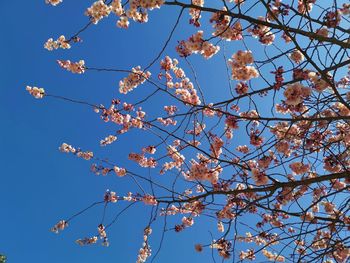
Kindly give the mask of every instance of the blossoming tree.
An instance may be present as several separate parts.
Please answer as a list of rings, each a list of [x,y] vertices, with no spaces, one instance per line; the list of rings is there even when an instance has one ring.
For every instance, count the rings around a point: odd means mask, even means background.
[[[130,163],[118,163],[95,156],[93,152],[63,142],[59,150],[91,162],[91,171],[96,174],[115,176],[120,180],[130,177],[139,188],[138,192],[107,191],[91,206],[104,205],[106,209],[122,201],[130,204],[119,212],[125,213],[132,204],[141,203],[151,208],[149,225],[144,226],[143,241],[135,262],[146,262],[152,256],[150,238],[152,227],[160,218],[173,217],[179,222],[166,231],[182,232],[206,216],[215,222],[217,229],[213,229],[213,238],[206,243],[195,245],[194,250],[210,249],[218,253],[214,256],[235,261],[250,260],[284,262],[349,262],[350,252],[350,170],[350,61],[348,51],[350,47],[349,22],[350,4],[341,1],[301,0],[296,1],[266,0],[247,1],[241,0],[168,0],[99,0],[91,3],[84,12],[89,22],[74,35],[48,39],[44,46],[47,50],[72,49],[81,42],[84,32],[106,17],[115,17],[117,30],[126,30],[135,23],[146,23],[152,9],[172,8],[176,21],[162,49],[148,65],[136,66],[131,69],[109,68],[96,68],[83,61],[57,60],[58,66],[75,74],[85,74],[91,71],[120,73],[118,98],[111,98],[110,105],[97,104],[51,94],[49,89],[27,86],[26,90],[36,99],[51,97],[64,101],[88,105],[105,122],[112,122],[117,131],[101,140],[99,145],[111,147],[127,133],[137,131],[153,135],[159,141],[151,146],[141,139],[139,152],[124,151],[130,160],[142,168],[145,173],[135,172]],[[207,94],[210,89],[218,89],[199,82],[191,58],[199,55],[203,65],[211,63],[211,57],[224,55],[227,74],[227,88],[231,93],[230,97],[208,101]],[[100,222],[94,235],[76,240],[79,245],[109,244],[108,228],[115,222]],[[163,105],[153,105],[157,113],[148,113],[144,108],[149,100],[160,94],[166,98]],[[63,230],[87,209],[60,221],[51,230],[57,233]],[[194,32],[188,35],[175,32],[181,20],[189,20],[188,27]],[[143,98],[136,101],[126,101],[125,96],[131,92],[140,94]],[[165,55],[168,49],[177,50],[177,58]],[[63,0],[44,0],[54,6],[61,4]],[[173,37],[179,41],[177,46],[168,45]],[[237,250],[237,243],[243,244],[245,250]],[[234,51],[229,54],[226,49],[234,45]],[[245,225],[241,233],[237,225]],[[248,217],[254,224],[245,224]]]

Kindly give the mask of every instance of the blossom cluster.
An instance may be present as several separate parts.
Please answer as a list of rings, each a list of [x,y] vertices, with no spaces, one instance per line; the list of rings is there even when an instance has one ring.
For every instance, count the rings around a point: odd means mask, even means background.
[[[105,146],[111,144],[115,141],[116,141],[117,137],[113,135],[108,135],[110,136],[105,137],[105,139],[101,140],[100,143],[101,146]]]
[[[161,171],[161,173],[163,173],[168,170],[170,170],[174,168],[180,169],[180,167],[184,164],[185,158],[179,151],[178,148],[180,146],[180,142],[176,140],[177,141],[174,141],[173,145],[169,145],[167,148],[167,155],[173,160],[170,162],[166,162],[163,164],[163,168]]]
[[[213,240],[213,243],[209,246],[212,247],[210,248],[217,249],[220,256],[224,258],[222,259],[226,259],[230,258],[231,254],[232,242],[223,238],[222,238],[218,240]]]
[[[187,78],[185,78],[180,82],[179,89],[178,87],[175,91],[175,94],[180,97],[182,101],[186,104],[195,105],[200,105],[201,103],[201,101],[197,93],[197,91],[193,86],[192,82]]]
[[[145,117],[146,113],[144,111],[143,112],[141,107],[140,106],[136,112],[136,116],[134,117],[129,114],[125,114],[121,113],[120,109],[116,108],[119,103],[119,102],[115,100],[113,100],[111,106],[108,108],[102,107],[102,111],[101,118],[106,122],[112,121],[113,122],[117,124],[122,126],[122,129],[117,132],[120,133],[124,133],[128,131],[132,127],[141,129],[145,126],[143,121]]]
[[[260,130],[256,129],[251,129],[250,134],[250,144],[255,146],[258,147],[262,145],[264,141],[264,137],[260,136]]]
[[[228,139],[232,139],[233,135],[232,130],[240,128],[238,126],[238,122],[236,117],[234,116],[228,116],[225,121],[225,126],[226,138]]]
[[[130,153],[129,155],[129,159],[136,162],[142,167],[147,167],[154,168],[158,165],[157,164],[156,160],[152,157],[148,158],[144,156],[144,153],[140,154],[134,153]]]
[[[88,237],[76,240],[76,243],[81,246],[91,245],[92,244],[96,244],[99,238],[102,239],[102,245],[105,246],[109,246],[109,244],[106,231],[105,232],[105,227],[103,224],[99,224],[97,228],[98,232],[98,236]]]
[[[298,11],[303,14],[305,14],[307,12],[311,12],[311,11],[313,7],[313,4],[317,1],[315,0],[298,0]]]
[[[121,168],[117,166],[114,166],[113,169],[117,176],[122,177],[126,175],[126,170],[125,168]]]
[[[54,6],[56,6],[64,1],[62,0],[45,0],[46,5],[47,4],[50,4]]]
[[[152,145],[142,148],[142,152],[151,154],[155,154],[156,150],[156,147]]]
[[[64,69],[66,69],[66,70],[76,74],[80,74],[84,73],[86,68],[85,65],[85,61],[83,60],[81,60],[77,62],[72,62],[69,60],[57,60],[58,65]]]
[[[245,253],[245,251],[241,251],[239,257],[242,260],[247,259],[252,261],[256,259],[255,253],[254,249],[247,249]]]
[[[248,66],[248,65],[253,63],[254,61],[253,56],[251,51],[244,51],[240,50],[231,56],[233,57],[227,61],[231,68],[231,74],[233,79],[238,80],[247,81],[253,78],[257,78],[259,75],[258,71],[256,70],[254,66]]]
[[[328,37],[329,32],[327,28],[325,27],[323,27],[321,28],[317,30],[316,29],[316,34],[321,36],[324,37]]]
[[[223,223],[220,221],[218,221],[217,226],[218,231],[220,232],[224,232],[225,229]]]
[[[98,165],[95,163],[93,163],[90,168],[90,171],[97,175],[103,174],[101,175],[105,176],[111,172],[112,170],[112,169],[108,167],[104,167],[103,165]]]
[[[303,174],[309,171],[310,169],[310,165],[308,164],[304,164],[300,162],[293,162],[295,163],[291,163],[289,166],[294,173],[297,174]]]
[[[341,18],[341,14],[338,10],[334,12],[330,11],[327,12],[324,17],[324,21],[327,27],[329,28],[333,28],[337,27],[340,23]]]
[[[340,11],[342,15],[350,15],[350,4],[348,3],[344,3],[342,6],[342,8],[340,8]]]
[[[273,253],[265,249],[262,252],[265,257],[270,261],[281,262],[285,262],[285,258],[283,256],[276,254],[278,253]]]
[[[201,101],[193,84],[186,76],[182,68],[178,67],[178,59],[172,59],[167,56],[160,62],[161,68],[165,71],[165,75],[164,73],[159,74],[160,79],[161,77],[165,76],[166,80],[166,84],[168,88],[175,88],[175,95],[181,98],[181,99],[185,104],[196,105],[200,105]],[[171,71],[179,81],[173,82],[173,76],[171,75]],[[175,123],[168,123],[171,124]],[[171,108],[174,109],[176,108]]]
[[[172,105],[168,106],[164,106],[164,110],[166,111],[168,115],[174,115],[177,111],[178,110],[176,106]]]
[[[248,29],[248,30],[252,35],[253,37],[258,38],[260,42],[264,45],[270,45],[274,42],[275,38],[275,36],[271,31],[270,32],[271,28],[265,25],[261,24],[255,24],[252,29]],[[261,21],[266,21],[266,18],[264,17],[259,17],[257,18]]]
[[[205,208],[205,207],[202,202],[198,201],[194,201],[187,203],[183,204],[183,206],[176,207],[175,205],[171,205],[171,206],[165,209],[162,209],[161,215],[167,215],[186,214],[191,214],[191,216],[198,216],[202,213]],[[197,192],[203,192],[204,190],[205,189],[197,189]],[[189,196],[191,191],[189,188],[188,190],[190,191],[186,191],[188,194]],[[200,187],[203,188],[199,185],[198,184],[198,188]]]
[[[102,241],[102,245],[104,246],[107,246],[108,248],[109,244],[106,231],[105,230],[105,226],[103,224],[99,224],[101,225],[98,225],[98,231],[100,239],[104,240]]]
[[[59,231],[63,231],[68,225],[68,224],[65,220],[61,220],[51,228],[51,231],[55,233],[59,233]]]
[[[145,228],[144,231],[143,241],[144,241],[141,248],[140,248],[136,263],[142,263],[146,262],[147,259],[151,256],[151,252],[152,252],[150,247],[148,243],[148,239],[152,232],[152,230],[149,226]]]
[[[38,99],[42,99],[45,95],[45,90],[42,88],[27,86],[26,85],[26,89],[29,93],[31,95],[35,98]]]
[[[235,91],[238,93],[236,94],[242,95],[246,94],[248,92],[249,88],[248,84],[244,82],[240,82],[236,84],[236,86]]]
[[[79,239],[75,241],[78,245],[82,246],[89,245],[97,243],[98,239],[98,237],[96,236],[94,236],[89,238],[87,237],[88,238]]]
[[[66,143],[63,143],[59,148],[60,151],[66,153],[74,153],[72,154],[76,153],[76,149],[73,146]]]
[[[165,119],[161,117],[158,117],[157,120],[159,122],[163,125],[166,126],[173,125],[174,127],[177,123],[177,121],[172,118],[167,118]]]
[[[156,198],[152,195],[146,194],[148,195],[146,195],[142,197],[142,201],[147,205],[157,205],[158,202],[157,202]]]
[[[205,123],[195,122],[193,124],[193,128],[186,131],[186,134],[191,134],[197,136],[201,134],[204,130],[206,127]]]
[[[290,54],[289,58],[290,56],[291,60],[298,64],[300,64],[304,59],[304,55],[299,50],[295,50]]]
[[[275,75],[275,79],[274,88],[275,90],[279,90],[282,86],[284,79],[283,75],[284,71],[284,70],[283,66],[281,66],[275,71],[270,72]]]
[[[182,172],[183,175],[186,180],[191,181],[208,181],[212,184],[214,185],[218,182],[220,173],[222,173],[223,170],[220,165],[215,166],[217,167],[210,168],[207,166],[211,163],[211,159],[207,158],[201,154],[197,155],[198,160],[199,161],[197,161],[193,159],[190,161],[191,165],[190,169],[186,172]]]
[[[204,58],[208,59],[210,58],[217,53],[220,49],[220,47],[214,45],[209,42],[204,40],[203,37],[203,31],[198,31],[196,34],[192,35],[189,39],[185,41],[185,40],[180,41],[178,47],[177,45],[176,49],[178,53],[181,57],[186,57],[194,53],[197,54],[197,53],[201,54]]]
[[[222,152],[222,148],[224,144],[223,140],[219,137],[215,135],[213,135],[212,138],[212,142],[210,146],[211,156],[212,157],[215,159],[219,158]]]
[[[269,180],[265,172],[264,171],[257,168],[253,168],[252,171],[252,179],[253,179],[255,184],[258,186],[264,185],[268,184]]]
[[[151,74],[148,70],[147,72],[142,71],[140,66],[136,66],[138,67],[132,68],[132,73],[131,73],[126,77],[119,81],[119,92],[123,94],[126,94],[145,82],[146,80],[150,78]]]
[[[284,95],[286,99],[285,102],[288,105],[296,106],[304,101],[304,99],[311,95],[311,90],[309,87],[305,87],[301,84],[299,83],[296,83],[288,85],[284,92]]]
[[[90,5],[92,6],[86,9],[85,15],[89,16],[91,20],[94,24],[96,24],[102,19],[110,15],[111,12],[115,13],[116,15],[120,17],[117,23],[117,26],[121,28],[127,28],[129,24],[127,17],[124,15],[125,11],[123,8],[120,0],[114,0],[109,4],[111,5],[106,4],[104,0],[99,0]]]
[[[69,49],[72,47],[66,39],[64,35],[61,35],[57,40],[53,40],[53,38],[49,38],[44,45],[44,48],[50,51],[61,48],[62,49]]]
[[[199,19],[201,18],[201,11],[197,8],[190,8],[189,11],[190,17],[191,15],[190,23],[197,27],[201,26],[200,25]],[[203,7],[204,3],[204,0],[193,0],[192,3],[194,5],[198,6]]]
[[[217,36],[228,41],[240,40],[243,38],[242,35],[242,27],[240,22],[239,21],[231,25],[231,20],[232,20],[230,16],[222,14],[221,12],[218,12],[213,14],[210,20],[211,23],[213,23],[213,28],[216,30],[213,32],[213,36]],[[226,9],[223,10],[226,11]]]
[[[129,10],[126,11],[126,15],[127,17],[132,19],[137,22],[142,23],[144,23],[148,21],[148,13],[147,9],[152,10],[156,8],[160,8],[163,4],[165,0],[146,0],[148,1],[142,0],[131,0],[129,6]]]
[[[160,8],[163,4],[165,0],[129,0],[129,9],[125,10],[120,0],[113,0],[110,4],[106,4],[104,0],[97,0],[86,10],[85,14],[90,17],[91,21],[96,24],[102,19],[109,16],[111,12],[118,16],[117,26],[121,28],[128,28],[129,24],[129,18],[135,21],[140,23],[144,23],[148,21],[148,15],[147,10],[151,10],[155,8]]]
[[[97,24],[102,18],[106,17],[110,14],[111,10],[111,9],[106,3],[105,5],[105,1],[101,0],[94,2],[91,7],[87,8],[85,14],[90,17],[92,22],[95,24]]]
[[[254,243],[259,246],[262,245],[266,245],[275,239],[274,235],[267,236],[261,235],[257,235],[253,236],[250,232],[246,232],[245,235],[246,236],[238,236],[237,239],[239,241],[249,243],[255,242]],[[264,215],[263,217],[265,218],[266,216]],[[271,219],[271,216],[268,217]],[[274,242],[271,242],[272,243]]]
[[[152,10],[152,9],[159,8],[164,4],[164,0],[131,0],[130,3],[130,8],[133,9],[137,9],[135,8],[139,7]]]
[[[81,149],[76,149],[72,146],[66,143],[63,143],[59,148],[60,151],[66,153],[72,153],[74,154],[78,157],[82,158],[86,160],[89,160],[93,158],[93,152],[89,151],[84,151],[86,152],[79,150]]]
[[[246,145],[240,145],[236,147],[236,149],[237,151],[245,154],[249,153],[249,147]]]
[[[286,17],[289,13],[289,8],[291,8],[287,5],[284,5],[282,4],[282,0],[275,0],[270,6],[270,11],[272,12],[267,12],[266,17],[268,22],[269,21],[275,21],[279,16],[281,14]]]
[[[109,202],[116,203],[117,202],[119,197],[116,194],[116,192],[111,191],[107,189],[104,195],[104,200],[105,202]]]
[[[188,217],[184,216],[181,221],[183,223],[175,225],[175,232],[179,232],[183,230],[188,227],[192,226],[194,224],[194,220],[193,217],[189,216]]]

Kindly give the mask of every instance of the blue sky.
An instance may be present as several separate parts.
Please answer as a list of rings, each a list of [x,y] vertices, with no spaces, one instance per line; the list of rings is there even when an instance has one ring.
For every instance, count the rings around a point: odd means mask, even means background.
[[[33,262],[39,263],[78,262],[135,262],[138,250],[142,243],[143,228],[147,225],[151,209],[137,203],[108,230],[110,247],[106,248],[99,245],[84,247],[77,246],[74,241],[79,238],[94,235],[101,218],[103,206],[96,206],[71,222],[68,228],[57,236],[48,230],[58,221],[68,217],[102,198],[106,189],[110,189],[122,195],[129,191],[139,191],[130,178],[98,177],[88,171],[91,163],[59,152],[58,147],[64,142],[92,151],[100,158],[106,158],[121,166],[130,167],[147,176],[149,171],[138,167],[126,159],[130,151],[139,152],[141,148],[155,142],[155,138],[138,131],[133,131],[120,137],[113,145],[103,148],[99,147],[99,141],[115,131],[115,125],[103,123],[90,107],[70,103],[50,98],[35,100],[25,92],[25,85],[43,87],[48,93],[108,106],[113,97],[132,102],[154,91],[150,85],[140,86],[129,96],[120,96],[117,85],[124,74],[88,72],[82,75],[68,73],[57,66],[56,59],[85,60],[87,67],[129,69],[138,65],[147,66],[161,49],[179,12],[177,8],[164,8],[150,12],[150,22],[143,25],[132,23],[129,30],[118,29],[115,25],[116,19],[111,17],[90,28],[81,35],[83,42],[75,44],[70,50],[58,50],[50,53],[42,47],[49,37],[56,38],[63,34],[69,37],[86,24],[89,19],[82,14],[89,4],[84,1],[66,1],[56,8],[46,5],[44,0],[36,1],[0,1],[1,31],[0,52],[1,56],[0,71],[0,101],[2,126],[0,139],[2,172],[0,198],[1,218],[0,254],[6,254],[10,263]],[[216,231],[215,223],[202,216],[196,225],[178,234],[168,231],[156,262],[207,262],[212,252],[208,249],[201,253],[194,253],[194,243],[210,243],[211,235],[208,229]],[[222,51],[207,63],[201,56],[190,57],[208,101],[219,101],[230,96]],[[174,48],[178,40],[186,38],[197,31],[187,23],[189,18],[186,10],[166,53],[171,56],[175,56]],[[157,96],[144,106],[147,113],[158,114],[167,99],[163,96]],[[164,218],[159,218],[151,238],[153,254],[157,250],[163,227]],[[258,59],[264,56],[261,47],[255,39],[248,39],[247,43]],[[128,204],[118,203],[109,208],[106,220],[110,220]],[[227,57],[238,49],[246,49],[241,43],[233,42],[227,46]],[[181,217],[168,218],[168,228],[181,221]],[[158,62],[151,70],[155,77],[159,71]],[[266,83],[256,83],[256,89],[265,87]],[[267,113],[271,110],[264,105],[260,108]],[[169,182],[167,177],[156,179],[162,182]],[[255,101],[261,105],[265,98],[259,98]],[[262,69],[268,73],[272,68]],[[144,189],[150,190],[147,184]]]

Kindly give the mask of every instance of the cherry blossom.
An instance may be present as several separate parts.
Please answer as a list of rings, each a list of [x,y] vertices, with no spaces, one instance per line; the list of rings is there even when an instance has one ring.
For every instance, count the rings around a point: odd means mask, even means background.
[[[300,162],[295,162],[289,165],[289,166],[291,169],[295,174],[303,174],[309,171],[310,169],[310,165],[308,164],[304,164]]]
[[[103,0],[99,0],[95,2],[86,10],[85,14],[90,17],[92,22],[95,24],[97,24],[102,18],[106,17],[110,14],[111,10],[111,9]]]
[[[77,149],[70,145],[65,143],[63,143],[59,148],[60,151],[66,153],[71,153],[75,155],[80,158],[82,158],[86,160],[89,160],[93,158],[93,152],[89,151],[85,151],[85,152],[80,149]]]
[[[55,50],[60,48],[63,49],[69,49],[72,47],[66,39],[64,35],[61,35],[57,40],[53,40],[53,38],[49,38],[45,44],[44,43],[44,48],[50,51]]]
[[[157,201],[155,197],[151,195],[144,195],[146,196],[142,197],[142,201],[147,205],[157,205],[158,202]]]
[[[249,80],[253,78],[257,78],[259,75],[258,71],[252,66],[247,66],[254,62],[253,58],[252,53],[251,51],[241,51],[241,50],[236,53],[232,55],[232,58],[228,60],[228,63],[231,67],[232,73],[232,78],[236,80],[240,80],[245,81]]]
[[[118,139],[117,138],[117,137],[113,135],[110,135],[108,136],[104,139],[100,141],[100,145],[103,146],[107,146],[105,145],[111,144]]]
[[[38,99],[42,99],[45,95],[45,90],[42,88],[27,86],[26,85],[26,89],[29,93],[31,95],[35,98]]]
[[[79,62],[72,62],[69,60],[57,60],[58,65],[64,69],[73,73],[80,74],[84,73],[86,68],[85,69],[85,64],[84,60],[80,60]]]
[[[264,45],[270,45],[274,42],[275,38],[275,35],[271,32],[271,28],[267,26],[260,24],[258,24],[253,26],[253,28],[248,30],[252,35],[253,37],[258,38],[259,38],[259,41]],[[258,17],[259,20],[264,21],[266,20],[266,18],[259,16],[261,17]]]
[[[104,199],[105,202],[109,202],[116,203],[118,201],[118,197],[115,192],[108,190],[105,192]]]
[[[180,41],[179,45],[175,48],[180,56],[185,57],[189,56],[193,53],[197,53],[201,54],[204,58],[208,59],[210,58],[217,53],[220,49],[220,47],[214,45],[209,42],[204,40],[203,37],[203,31],[198,31],[197,33],[193,35],[186,41]]]
[[[285,104],[295,106],[303,102],[305,98],[306,98],[311,95],[311,90],[309,87],[305,87],[299,83],[295,83],[295,84],[288,85],[284,92],[284,96],[286,97]]]
[[[301,63],[304,59],[304,55],[298,50],[294,50],[290,55],[290,57],[294,62],[298,64]]]
[[[132,73],[131,73],[125,78],[119,82],[119,92],[123,94],[126,94],[145,82],[146,80],[150,78],[151,74],[149,71],[145,72],[142,71],[140,66],[136,66],[138,67],[132,68]]]
[[[67,226],[68,228],[68,223],[64,220],[62,220],[60,221],[51,228],[51,231],[55,233],[59,233],[59,231],[63,231]]]
[[[62,0],[45,0],[46,5],[47,4],[50,4],[54,6],[56,6],[64,1]]]
[[[89,245],[97,243],[98,239],[98,237],[96,236],[92,236],[94,237],[80,239],[76,240],[76,243],[81,246]]]
[[[212,34],[228,41],[239,40],[243,39],[242,34],[242,27],[240,22],[237,22],[232,25],[231,26],[231,21],[232,21],[230,17],[226,15],[224,15],[220,12],[218,12],[213,14],[211,19],[210,20],[211,23],[213,23],[213,28],[216,30]],[[223,11],[226,11],[225,7]]]

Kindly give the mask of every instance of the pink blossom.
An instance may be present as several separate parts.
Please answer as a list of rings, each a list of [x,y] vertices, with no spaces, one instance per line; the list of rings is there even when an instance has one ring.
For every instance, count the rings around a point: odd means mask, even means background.
[[[214,45],[207,41],[204,41],[203,36],[203,31],[198,31],[197,33],[193,35],[186,41],[182,40],[176,48],[177,51],[180,56],[185,57],[189,56],[193,53],[197,53],[201,54],[204,58],[208,59],[210,58],[220,50],[220,47]]]
[[[298,64],[300,64],[304,59],[304,55],[298,50],[294,50],[290,55],[291,60]]]
[[[56,6],[64,1],[62,0],[45,0],[46,5],[47,4],[50,4],[54,6]]]
[[[67,226],[68,228],[68,223],[64,220],[62,220],[60,221],[51,228],[51,231],[55,233],[59,233],[59,231],[63,231]]]
[[[81,74],[85,72],[85,68],[86,69],[84,60],[80,60],[79,62],[72,62],[69,60],[63,61],[65,60],[57,60],[58,65],[64,69],[73,73]]]
[[[265,173],[265,172],[262,171],[256,168],[253,168],[252,171],[252,177],[254,181],[255,184],[259,186],[268,184],[269,180]]]
[[[286,97],[286,101],[284,102],[288,105],[292,105],[295,106],[303,102],[306,97],[310,96],[311,92],[311,90],[309,87],[305,87],[303,86],[299,83],[295,83],[287,86],[286,90],[284,92],[284,96]]]
[[[253,59],[252,52],[250,51],[241,51],[241,50],[234,54],[233,54],[232,58],[228,60],[228,64],[231,66],[231,70],[232,78],[236,80],[240,80],[245,81],[249,80],[253,78],[257,78],[259,75],[258,71],[252,66],[247,66],[255,61]]]
[[[26,86],[26,89],[29,93],[31,95],[35,98],[38,99],[42,99],[45,95],[45,90],[42,88]]]
[[[110,135],[108,136],[104,139],[100,141],[100,145],[103,146],[105,146],[111,144],[115,141],[116,141],[117,137],[113,135]]]
[[[44,45],[44,48],[50,51],[61,48],[64,49],[69,49],[72,47],[66,39],[64,35],[61,35],[58,39],[54,41],[53,38],[49,38]]]
[[[298,175],[301,174],[305,174],[303,173],[309,172],[310,168],[310,165],[308,164],[304,164],[300,162],[295,162],[289,165],[289,166],[293,172],[294,173]]]
[[[146,80],[150,78],[151,74],[148,70],[147,72],[142,71],[140,66],[136,66],[138,67],[132,68],[132,73],[131,73],[125,78],[119,82],[119,92],[123,94],[126,94],[145,82]]]
[[[144,195],[146,196],[142,197],[142,201],[147,205],[157,205],[158,202],[157,201],[155,197],[151,195]]]
[[[111,10],[111,7],[106,4],[105,4],[103,0],[99,0],[95,2],[94,2],[91,7],[90,7],[86,10],[85,15],[90,17],[91,21],[95,24],[97,24],[102,18],[106,17],[110,14]]]

